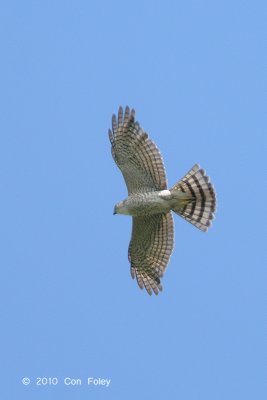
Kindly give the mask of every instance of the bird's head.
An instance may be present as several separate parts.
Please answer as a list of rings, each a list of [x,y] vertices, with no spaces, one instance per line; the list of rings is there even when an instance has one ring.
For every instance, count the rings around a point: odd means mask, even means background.
[[[126,206],[125,201],[126,200],[122,201],[116,204],[114,207],[113,215],[117,214],[121,214],[128,215],[129,213]]]

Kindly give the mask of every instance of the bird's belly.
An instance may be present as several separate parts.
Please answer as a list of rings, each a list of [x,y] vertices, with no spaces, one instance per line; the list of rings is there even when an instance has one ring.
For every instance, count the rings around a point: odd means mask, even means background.
[[[156,214],[170,212],[170,207],[168,199],[160,196],[160,192],[152,193],[148,193],[141,195],[134,195],[130,196],[127,200],[127,208],[130,215],[135,216],[144,216]]]

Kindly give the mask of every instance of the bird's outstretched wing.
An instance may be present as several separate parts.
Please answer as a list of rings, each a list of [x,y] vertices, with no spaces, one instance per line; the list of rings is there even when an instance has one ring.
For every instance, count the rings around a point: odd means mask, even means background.
[[[160,153],[155,144],[151,141],[135,119],[135,111],[126,106],[124,114],[121,106],[119,109],[117,119],[115,115],[112,116],[112,130],[109,130],[109,136],[112,147],[112,155],[116,163],[122,172],[128,189],[128,194],[136,193],[140,193],[152,190],[163,190],[167,188],[167,182],[165,170]]]
[[[138,284],[141,289],[145,287],[150,296],[153,292],[156,294],[163,289],[160,280],[166,268],[173,249],[174,232],[172,215],[169,213],[156,214],[151,216],[141,217],[133,217],[132,235],[129,247],[129,260],[131,264],[131,273],[132,277],[137,279]]]

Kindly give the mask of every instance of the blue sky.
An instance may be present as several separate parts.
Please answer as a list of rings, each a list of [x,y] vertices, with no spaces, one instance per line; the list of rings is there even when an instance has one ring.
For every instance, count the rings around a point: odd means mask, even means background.
[[[230,1],[103,1],[10,1],[0,3],[0,42],[1,52],[0,75],[0,184],[1,188],[0,257],[1,273],[1,353],[2,367],[1,399],[155,399],[166,398],[211,400],[264,399],[264,285],[266,278],[263,262],[264,237],[263,232],[264,201],[263,148],[265,137],[263,116],[264,106],[264,37],[266,33],[266,2]],[[163,294],[149,297],[130,277],[127,251],[131,230],[131,218],[112,215],[114,204],[127,196],[125,184],[111,157],[107,133],[113,113],[126,104],[136,109],[137,119],[162,151],[170,187],[196,163],[204,167],[214,183],[218,198],[218,211],[212,228],[206,235],[175,215],[175,249],[163,281]],[[87,377],[112,379],[109,387],[87,386]],[[58,378],[58,385],[37,385],[37,377]],[[66,377],[81,379],[82,385],[70,386],[63,384]],[[28,386],[21,384],[22,377],[31,378]]]

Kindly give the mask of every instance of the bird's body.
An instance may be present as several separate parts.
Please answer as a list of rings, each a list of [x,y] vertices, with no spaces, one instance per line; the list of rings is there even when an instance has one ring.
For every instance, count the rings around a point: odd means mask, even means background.
[[[169,190],[164,190],[162,191],[156,191],[130,195],[129,197],[115,206],[115,213],[134,216],[144,216],[156,214],[163,212],[169,212],[171,208],[170,201],[171,195]]]
[[[122,172],[128,189],[128,197],[116,205],[114,209],[114,214],[121,214],[133,216],[132,238],[130,242],[128,254],[131,265],[131,276],[136,279],[141,289],[145,287],[149,294],[156,293],[162,289],[160,280],[166,268],[173,249],[173,241],[174,233],[172,211],[179,215],[203,231],[207,231],[211,224],[214,215],[216,203],[215,194],[213,187],[205,173],[197,164],[179,181],[171,189],[167,189],[167,180],[163,162],[159,151],[156,146],[135,120],[135,112],[126,107],[124,112],[120,106],[117,120],[114,114],[112,120],[112,130],[109,130],[109,136],[112,147],[112,154],[115,161]]]

